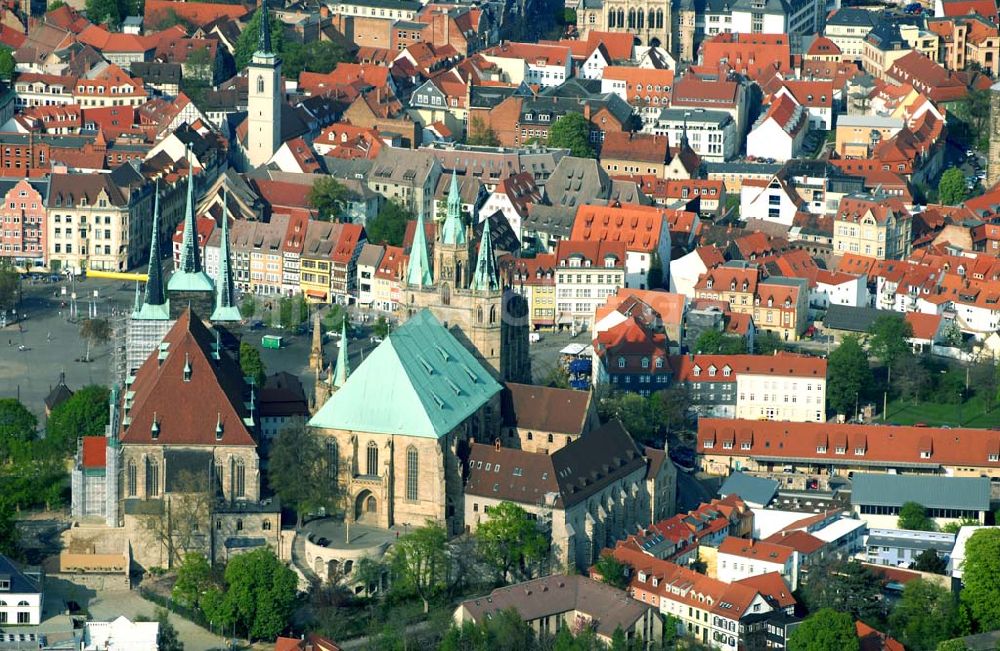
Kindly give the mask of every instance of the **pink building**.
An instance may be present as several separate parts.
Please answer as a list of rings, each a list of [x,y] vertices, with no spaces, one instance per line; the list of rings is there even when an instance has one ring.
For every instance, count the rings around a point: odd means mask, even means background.
[[[45,235],[46,210],[45,205],[45,197],[47,190],[47,181],[31,179],[9,180],[0,180],[0,192],[4,193],[0,211],[0,256],[26,268],[46,266],[47,262]]]

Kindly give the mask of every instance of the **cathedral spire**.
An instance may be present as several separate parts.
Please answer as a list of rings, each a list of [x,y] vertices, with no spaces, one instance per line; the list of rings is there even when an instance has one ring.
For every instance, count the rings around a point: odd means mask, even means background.
[[[229,245],[228,208],[228,193],[224,187],[223,196],[223,202],[218,276],[216,280],[216,307],[211,317],[211,321],[238,321],[242,319],[236,303]]]
[[[145,288],[144,305],[162,305],[166,302],[162,278],[160,244],[159,246],[160,226],[160,195],[158,181],[154,189],[155,196],[148,267],[148,276]]]
[[[348,354],[347,347],[348,349],[347,321],[346,316],[343,322],[337,361],[333,383],[336,388],[341,388],[347,381],[349,375]]]
[[[483,223],[483,232],[480,242],[476,267],[472,278],[471,289],[475,291],[497,291],[500,287],[498,268],[493,248],[489,217]]]
[[[268,7],[267,0],[262,0],[260,7],[261,14],[258,35],[258,39],[257,52],[266,55],[272,55],[271,31],[270,18]]]
[[[428,256],[422,208],[418,213],[412,247],[411,246],[407,275],[407,284],[422,286],[430,286],[433,282]]]
[[[188,164],[188,179],[184,223],[185,223],[181,249],[179,270],[188,273],[197,273],[201,271],[201,266],[199,253],[197,229],[195,215],[193,179],[194,173],[193,159],[189,148],[186,148],[186,156]]]
[[[449,245],[467,244],[466,234],[462,222],[462,201],[456,172],[452,172],[451,183],[447,201],[447,215],[442,230],[442,243]]]

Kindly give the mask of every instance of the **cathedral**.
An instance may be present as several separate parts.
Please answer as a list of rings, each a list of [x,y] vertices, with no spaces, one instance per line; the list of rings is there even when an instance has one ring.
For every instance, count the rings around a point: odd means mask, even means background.
[[[451,535],[464,530],[462,466],[472,441],[493,441],[499,433],[502,381],[530,382],[526,303],[505,285],[495,256],[489,222],[485,223],[477,250],[471,228],[463,222],[457,179],[452,177],[445,218],[436,225],[433,255],[428,253],[423,216],[419,214],[404,280],[404,302],[399,315],[402,322],[353,372],[349,372],[346,351],[347,335],[343,333],[337,362],[317,391],[317,411],[309,423],[324,439],[339,487],[346,498],[347,516],[351,521],[384,528],[433,520],[444,524]],[[323,361],[314,359],[310,362],[316,371]]]
[[[675,46],[673,36],[675,29],[673,22],[674,18],[671,0],[598,0],[594,2],[582,3],[577,12],[577,26],[583,39],[591,31],[623,33],[634,34],[637,45],[663,48],[668,52],[672,52]]]
[[[445,218],[436,224],[432,266],[428,253],[423,217],[419,214],[405,279],[404,298],[399,310],[401,321],[426,308],[501,381],[530,383],[531,377],[528,343],[528,318],[526,301],[506,284],[497,264],[489,221],[485,222],[477,253],[470,224],[464,224],[457,178],[452,174]]]

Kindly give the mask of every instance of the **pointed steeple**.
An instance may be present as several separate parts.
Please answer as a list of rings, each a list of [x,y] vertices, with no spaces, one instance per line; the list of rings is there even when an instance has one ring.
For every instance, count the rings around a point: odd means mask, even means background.
[[[196,273],[201,271],[201,267],[197,237],[197,229],[195,215],[193,182],[194,172],[190,150],[186,147],[186,156],[188,163],[188,176],[184,228],[180,258],[179,270],[188,273]]]
[[[161,256],[159,241],[160,230],[160,195],[158,181],[154,190],[155,194],[153,218],[148,267],[148,278],[145,288],[144,305],[163,305],[166,301],[162,279]]]
[[[500,287],[499,273],[493,248],[490,224],[490,220],[486,219],[483,223],[483,231],[479,246],[477,262],[470,288],[475,291],[497,291]]]
[[[271,28],[267,0],[261,0],[260,9],[261,15],[258,36],[258,43],[256,52],[265,55],[273,55],[271,39]]]
[[[222,222],[220,240],[219,268],[216,283],[216,302],[215,309],[211,317],[211,321],[240,321],[242,317],[236,304],[235,290],[231,265],[231,258],[229,246],[228,209],[228,193],[224,188],[223,197]]]
[[[407,275],[407,284],[422,286],[428,286],[432,284],[433,280],[428,255],[423,215],[422,209],[418,214],[412,247],[410,253]]]
[[[459,245],[468,243],[462,221],[462,202],[456,173],[452,171],[451,182],[447,203],[447,214],[442,229],[442,243],[448,245]]]
[[[685,113],[682,130],[682,134],[680,140],[680,148],[681,150],[690,148],[687,131],[687,113]]]
[[[346,324],[346,317],[343,322],[335,374],[333,381],[334,386],[339,389],[346,383],[349,375],[348,354],[347,355],[348,340]]]

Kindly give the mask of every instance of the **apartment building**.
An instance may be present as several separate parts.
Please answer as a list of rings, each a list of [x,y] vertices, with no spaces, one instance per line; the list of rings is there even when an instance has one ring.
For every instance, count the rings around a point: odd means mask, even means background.
[[[532,258],[524,258],[514,261],[512,272],[513,289],[524,296],[528,304],[529,327],[534,330],[555,328],[558,324],[557,319],[556,275],[556,256],[552,254],[540,254]]]
[[[0,192],[2,196],[0,207],[0,258],[26,269],[47,266],[46,229],[46,204],[49,185],[47,181],[22,179],[0,181]]]
[[[344,223],[336,225],[335,234],[336,239],[331,254],[331,282],[330,289],[332,300],[341,305],[347,305],[357,300],[357,261],[365,241],[364,227],[359,224]]]
[[[852,195],[842,198],[834,220],[833,247],[836,254],[854,253],[882,260],[900,260],[909,256],[911,249],[911,234],[912,218],[899,198],[882,195]]]
[[[372,289],[372,305],[375,309],[395,313],[402,300],[403,275],[405,271],[408,258],[402,248],[386,245],[384,253],[374,274]]]
[[[623,244],[626,250],[625,265],[626,270],[625,287],[641,289],[662,289],[649,286],[649,274],[655,263],[659,265],[662,272],[666,261],[670,259],[671,245],[668,210],[656,207],[631,204],[621,205],[617,204],[608,206],[592,205],[581,205],[577,210],[570,239],[582,242],[606,242]]]
[[[626,248],[622,242],[561,240],[556,246],[556,291],[558,320],[566,319],[575,327],[589,326],[598,306],[604,303],[606,297],[625,285],[626,271]]]

